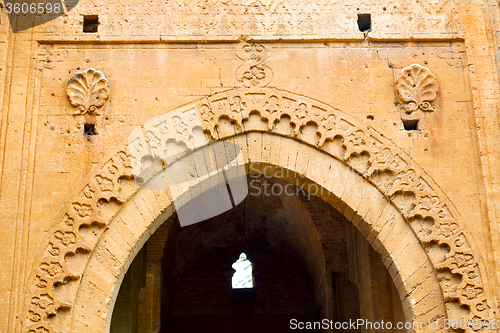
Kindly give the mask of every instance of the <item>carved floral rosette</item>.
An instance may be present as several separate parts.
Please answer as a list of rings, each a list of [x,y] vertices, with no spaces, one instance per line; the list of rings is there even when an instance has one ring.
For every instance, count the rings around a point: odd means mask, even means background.
[[[195,121],[179,128],[185,138],[175,133],[175,142],[186,148],[177,154],[176,158],[189,153],[193,138],[207,139],[215,141],[248,132],[267,132],[292,138],[320,149],[345,163],[378,188],[403,215],[428,253],[437,246],[447,250],[447,254],[433,264],[441,285],[445,302],[456,303],[470,311],[466,319],[493,319],[497,313],[488,299],[490,291],[485,289],[487,275],[479,257],[476,247],[459,214],[432,179],[405,153],[374,130],[356,119],[320,102],[273,88],[232,90],[198,100],[195,104],[195,111],[201,122],[203,135]],[[46,321],[49,316],[58,316],[58,309],[70,309],[73,304],[62,302],[53,288],[59,285],[72,284],[73,288],[78,288],[82,271],[73,271],[65,259],[69,256],[84,256],[86,261],[114,215],[104,212],[103,207],[111,205],[116,213],[124,202],[130,199],[140,187],[132,181],[133,167],[127,152],[128,139],[106,158],[104,163],[86,178],[80,187],[68,201],[50,229],[32,269],[27,291],[24,332],[31,333],[46,332],[55,333],[55,328]],[[136,153],[136,159],[153,155],[151,142],[161,146],[172,140],[171,129],[163,129],[161,120],[145,123],[143,133],[153,132],[157,140],[148,139]],[[81,232],[90,226],[97,226],[101,232],[85,242]],[[340,143],[342,153],[334,153],[327,148],[335,141]],[[458,284],[449,283],[446,275],[461,276]]]

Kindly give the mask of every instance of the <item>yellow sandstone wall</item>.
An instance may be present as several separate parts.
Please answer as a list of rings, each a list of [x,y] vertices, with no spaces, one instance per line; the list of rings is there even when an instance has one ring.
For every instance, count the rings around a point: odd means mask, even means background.
[[[395,3],[380,0],[262,1],[241,0],[227,1],[101,1],[81,0],[73,9],[49,22],[16,33],[12,33],[5,6],[1,12],[0,39],[0,101],[2,108],[0,127],[0,241],[0,332],[21,332],[29,272],[43,239],[62,205],[86,175],[139,124],[199,98],[246,85],[274,87],[321,101],[368,124],[408,154],[426,171],[453,203],[479,246],[480,260],[487,269],[490,287],[497,295],[500,264],[498,218],[500,206],[500,161],[498,51],[499,7],[490,0],[406,0]],[[414,64],[427,68],[437,81],[438,91],[432,102],[434,112],[420,112],[419,131],[405,131],[398,104],[397,83],[403,70]],[[70,102],[67,93],[68,80],[75,74],[90,68],[101,71],[110,84],[110,96],[96,114],[81,113]],[[253,61],[245,56],[244,47],[259,47],[262,55],[258,62],[266,77],[242,81],[242,69],[250,69]],[[97,33],[83,33],[83,23],[85,15],[98,15],[99,24]],[[361,32],[357,26],[358,14],[371,14],[371,32]],[[96,135],[90,138],[84,135],[85,123],[95,125]],[[17,25],[34,18],[27,16],[10,18]]]

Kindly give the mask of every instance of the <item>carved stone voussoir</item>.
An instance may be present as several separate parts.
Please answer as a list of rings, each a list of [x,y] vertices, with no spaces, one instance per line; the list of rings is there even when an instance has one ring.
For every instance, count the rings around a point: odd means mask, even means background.
[[[92,68],[90,68],[84,71],[76,73],[68,82],[67,87],[67,94],[70,102],[76,109],[75,114],[98,114],[100,108],[102,108],[110,96],[110,85],[108,80],[107,80],[102,72]]]

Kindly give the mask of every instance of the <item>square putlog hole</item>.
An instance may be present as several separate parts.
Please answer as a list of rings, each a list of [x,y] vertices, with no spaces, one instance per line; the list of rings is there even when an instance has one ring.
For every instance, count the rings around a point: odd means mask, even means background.
[[[84,15],[83,30],[84,33],[96,33],[98,32],[98,28],[99,22],[98,15]]]
[[[403,121],[404,129],[407,131],[414,131],[418,130],[418,126],[419,120],[405,120]]]
[[[86,123],[84,126],[84,135],[88,137],[94,136],[97,135],[95,127],[95,124],[90,123]]]
[[[365,32],[370,31],[371,29],[371,14],[358,14],[358,26],[360,31]]]

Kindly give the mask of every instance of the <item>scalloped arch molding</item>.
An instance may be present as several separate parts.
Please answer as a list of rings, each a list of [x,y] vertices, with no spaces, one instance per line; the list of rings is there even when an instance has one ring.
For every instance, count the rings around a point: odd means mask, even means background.
[[[491,318],[496,315],[487,286],[487,275],[472,237],[466,229],[461,217],[449,200],[425,171],[404,152],[374,130],[358,120],[318,101],[274,88],[236,89],[206,97],[180,109],[194,111],[202,122],[202,129],[193,122],[180,124],[177,133],[183,133],[184,140],[175,137],[175,145],[179,150],[178,159],[186,158],[195,138],[234,143],[240,147],[246,165],[290,182],[280,170],[289,170],[299,175],[303,182],[316,184],[324,190],[319,196],[341,212],[355,225],[381,255],[398,289],[407,320],[425,322],[439,318]],[[133,179],[133,167],[127,151],[128,140],[111,152],[93,172],[89,174],[66,202],[54,221],[32,267],[26,292],[24,333],[108,331],[113,305],[122,279],[134,256],[160,224],[175,211],[172,202],[187,190],[150,190],[138,187]],[[159,152],[172,142],[172,137],[158,125],[172,118],[172,112],[167,113],[144,125],[143,130],[156,136]],[[144,149],[141,155],[151,154],[152,149]]]

